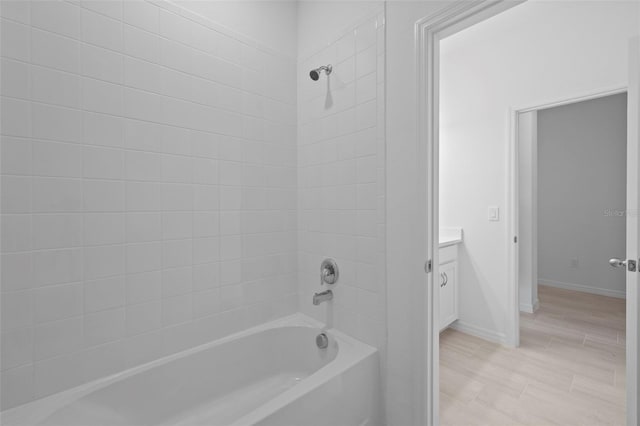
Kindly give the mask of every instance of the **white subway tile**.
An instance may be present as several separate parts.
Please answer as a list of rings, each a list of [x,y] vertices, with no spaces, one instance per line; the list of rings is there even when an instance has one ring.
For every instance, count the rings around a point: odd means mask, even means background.
[[[43,177],[33,179],[33,186],[32,203],[34,212],[42,213],[63,212],[73,212],[82,210],[82,183],[79,179],[53,178]]]
[[[82,7],[87,8],[99,13],[110,17],[115,19],[122,20],[123,18],[123,0],[81,0]]]
[[[1,100],[2,115],[0,117],[0,127],[1,125],[3,135],[27,137],[32,135],[32,123],[35,125],[35,120],[32,120],[32,104],[26,101],[4,97],[2,97]],[[34,109],[37,105],[33,105]],[[35,136],[35,131],[33,133]]]
[[[98,345],[122,339],[125,335],[125,308],[119,308],[104,310],[99,312],[89,313],[84,317],[84,329],[85,333],[84,344],[87,347]]]
[[[189,294],[162,299],[162,324],[164,327],[185,322],[191,320],[193,307],[192,296],[189,292]]]
[[[35,303],[35,319],[36,323],[40,323],[59,320],[80,315],[83,313],[83,289],[81,283],[66,284],[44,287],[34,290]]]
[[[155,301],[126,307],[126,335],[131,336],[155,330],[161,327],[161,305],[160,301]]]
[[[124,107],[123,106],[124,98],[122,86],[89,78],[82,78],[82,106],[84,110],[114,115],[122,115]]]
[[[154,63],[160,63],[161,53],[160,43],[162,39],[154,34],[126,25],[125,24],[123,36],[124,52],[128,55]],[[126,1],[124,5],[136,3],[147,3],[140,1]]]
[[[88,246],[111,244],[119,244],[125,242],[125,217],[123,213],[85,213],[84,218],[84,244]]]
[[[84,143],[92,145],[98,145],[114,147],[122,147],[124,143],[124,122],[122,118],[103,114],[88,112],[83,112],[83,139]]]
[[[30,140],[8,137],[10,136],[2,136],[0,144],[0,157],[2,174],[17,175],[30,175],[32,172],[32,144]]]
[[[194,293],[193,300],[193,315],[194,319],[204,317],[218,313],[221,309],[221,304],[219,290],[217,289]]]
[[[157,32],[159,28],[159,9],[154,4],[143,1],[124,1],[123,18],[124,22],[151,32]]]
[[[123,54],[106,49],[88,44],[82,44],[80,50],[80,71],[82,75],[96,79],[108,81],[114,83],[123,83]]]
[[[164,183],[162,186],[162,209],[168,211],[186,211],[194,209],[194,189],[192,185],[176,183]]]
[[[83,344],[83,321],[82,317],[71,318],[42,324],[35,327],[34,342],[34,356],[35,360],[41,360],[67,354],[71,354],[82,348]]]
[[[34,370],[33,365],[26,365],[14,369],[3,371],[0,375],[0,407],[4,410],[26,403],[34,399]]]
[[[221,259],[221,251],[222,253],[220,238],[215,237],[213,238],[197,238],[193,240],[193,264],[210,263]]]
[[[32,216],[33,236],[33,248],[37,250],[44,249],[78,247],[83,244],[83,218],[81,214],[37,214]]]
[[[84,208],[85,212],[113,212],[124,211],[125,205],[125,183],[120,181],[96,180],[86,180],[83,182],[84,200]]]
[[[216,212],[193,212],[193,237],[197,238],[206,237],[218,236],[220,233],[219,229],[221,225],[221,215]]]
[[[80,68],[80,43],[76,40],[60,36],[36,29],[32,28],[30,33],[31,41],[31,60],[33,64],[39,65],[73,73],[77,73]]]
[[[84,313],[101,311],[107,309],[117,308],[125,305],[125,280],[124,276],[115,276],[108,278],[104,278],[93,281],[86,281],[84,284]]]
[[[29,99],[30,81],[30,68],[29,64],[8,59],[2,58],[1,62],[2,72],[0,83],[1,83],[0,92],[3,96],[7,96],[25,99]]]
[[[31,215],[23,214],[16,215],[1,215],[1,225],[0,246],[3,253],[22,251],[30,250],[32,246],[31,241],[32,232],[31,221]]]
[[[220,286],[220,264],[216,263],[210,263],[208,264],[193,265],[193,270],[194,278],[193,285],[194,291],[199,291],[208,290]]]
[[[83,354],[78,352],[39,362],[34,365],[35,389],[35,395],[37,399],[78,385],[83,382],[83,369],[78,367],[82,365],[83,358]]]
[[[193,212],[164,212],[162,215],[162,238],[166,240],[191,238],[193,235]]]
[[[22,0],[6,0],[2,2],[2,7],[0,10],[0,16],[22,23],[26,24],[30,24],[30,11],[31,7],[30,3]]]
[[[5,19],[1,19],[0,26],[0,49],[2,56],[28,62],[30,58],[30,33],[29,26]]]
[[[84,277],[88,280],[125,274],[125,245],[113,245],[111,246],[102,246],[86,247],[84,251]]]
[[[192,264],[192,241],[189,239],[185,240],[178,240],[164,241],[162,244],[162,264],[164,268],[169,268],[183,266]]]
[[[2,264],[1,275],[1,286],[0,291],[3,293],[11,291],[16,291],[30,289],[33,285],[33,261],[31,252],[2,254],[1,260]]]
[[[38,104],[32,104],[33,122],[33,137],[40,139],[49,139],[62,141],[79,142],[82,140],[82,112],[78,110],[54,106]]]
[[[190,266],[185,267],[166,269],[162,271],[162,296],[163,298],[176,296],[186,294],[191,292],[193,287],[193,268]]]
[[[114,374],[121,371],[125,368],[126,353],[125,346],[123,342],[118,341],[91,348],[84,352],[83,375],[85,381],[89,381]]]
[[[126,206],[128,211],[156,211],[161,210],[162,204],[162,192],[163,184],[152,182],[129,182],[126,183]]]
[[[126,269],[128,274],[158,270],[162,267],[162,243],[142,243],[140,244],[128,244],[126,250]]]
[[[6,293],[2,295],[0,316],[2,321],[0,325],[3,331],[31,326],[34,322],[34,296],[32,291],[27,290],[18,292]]]
[[[57,0],[47,1],[31,1],[31,25],[35,27],[63,35],[69,37],[78,39],[80,35],[80,8],[74,4],[68,2]]]
[[[161,285],[162,275],[161,271],[153,271],[136,274],[127,274],[126,293],[126,297],[127,305],[129,305],[157,300],[159,300],[161,296]]]
[[[36,287],[55,284],[77,282],[82,280],[83,268],[83,250],[80,248],[61,249],[40,251],[33,252],[34,284]]]
[[[161,94],[163,86],[163,68],[159,65],[142,60],[129,57],[124,57],[124,84],[131,87],[138,89]]]
[[[122,49],[122,24],[121,22],[87,10],[83,10],[81,19],[82,35],[82,40],[91,44],[117,51]]]
[[[160,330],[136,335],[125,340],[126,352],[126,362],[128,368],[152,361],[161,357],[163,353],[162,350],[162,334]]]
[[[93,147],[85,146],[83,149],[83,174],[85,178],[106,179],[122,179],[124,175],[124,151],[119,149],[114,149],[98,147]]]
[[[14,368],[31,363],[33,359],[33,327],[24,327],[26,328],[15,329],[11,331],[3,332],[0,335],[1,346],[0,344],[2,361],[1,366],[2,371]]]
[[[163,224],[162,215],[159,213],[127,213],[127,242],[132,243],[140,242],[157,241],[162,240],[162,230]]]
[[[75,144],[44,141],[32,141],[33,159],[33,173],[35,176],[58,177],[82,177],[82,146]]]

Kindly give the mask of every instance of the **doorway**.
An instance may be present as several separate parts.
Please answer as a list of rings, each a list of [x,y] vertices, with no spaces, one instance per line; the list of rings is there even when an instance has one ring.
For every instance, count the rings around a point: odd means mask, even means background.
[[[484,15],[483,21],[490,13],[485,9],[471,13],[467,10],[452,11],[449,21],[442,17],[436,22],[426,22],[422,32],[420,32],[425,50],[424,62],[419,62],[422,86],[425,90],[420,105],[427,118],[420,134],[427,142],[427,147],[432,147],[433,151],[427,148],[427,154],[437,159],[440,148],[439,144],[438,119],[441,95],[437,82],[444,74],[437,64],[441,41],[446,37],[478,22],[469,16]],[[473,330],[468,326],[466,331],[486,339],[493,340],[491,344],[519,346],[518,289],[516,285],[505,285],[504,293],[475,293],[485,298],[477,297],[472,299],[482,308],[483,301],[488,306],[496,298],[500,298],[500,305],[506,300],[503,306],[515,307],[506,309],[504,313],[488,318],[482,326]],[[504,232],[503,245],[486,246],[487,249],[504,251],[507,260],[502,264],[506,283],[517,283],[518,270],[517,221],[517,187],[505,184],[505,199],[498,200],[494,205],[500,209],[493,217],[499,217],[503,222],[500,232]],[[439,232],[439,215],[437,198],[440,190],[438,186],[438,163],[430,162],[433,167],[427,174],[427,187],[431,192],[427,191],[427,211],[432,214],[433,221],[428,221],[428,228],[431,235],[437,236]],[[434,289],[432,300],[434,310],[437,314],[439,292],[437,291],[439,275],[438,264],[438,238],[431,238],[428,253],[434,260],[435,272],[430,282]],[[517,151],[509,149],[505,157],[509,158],[508,164],[503,171],[505,176],[512,176],[516,170]],[[488,203],[480,210],[484,220],[492,220],[492,204]],[[437,354],[440,348],[438,342],[433,342],[431,349],[432,359],[437,359]],[[493,333],[487,333],[494,324],[503,324],[505,328]],[[510,109],[508,104],[503,113],[507,117],[520,109]],[[464,270],[455,276],[464,284],[465,279]],[[437,378],[441,371],[436,367],[433,377]],[[435,323],[431,336],[436,336]],[[430,389],[438,390],[437,384]],[[539,98],[550,98],[543,94]],[[545,102],[534,103],[542,106]],[[572,92],[580,94],[580,89]],[[478,74],[483,71],[474,69]],[[508,178],[503,182],[511,182]],[[468,235],[471,243],[472,235]],[[626,252],[632,256],[634,252]],[[506,141],[504,146],[510,146]]]

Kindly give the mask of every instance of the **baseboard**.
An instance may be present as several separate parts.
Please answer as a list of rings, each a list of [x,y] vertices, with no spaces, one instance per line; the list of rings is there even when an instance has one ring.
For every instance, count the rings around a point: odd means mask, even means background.
[[[534,307],[534,305],[529,303],[520,303],[519,308],[520,311],[523,312],[529,313],[533,313],[535,312]]]
[[[599,288],[580,284],[560,282],[551,280],[539,279],[538,281],[540,285],[582,292],[611,297],[626,299],[626,292],[622,291],[606,289]]]
[[[533,304],[529,303],[520,303],[519,308],[521,312],[532,313],[536,312],[538,310],[539,306],[539,302],[537,299]]]
[[[481,338],[486,340],[504,345],[508,345],[507,339],[505,334],[501,333],[474,325],[460,320],[455,321],[450,327],[461,332]]]

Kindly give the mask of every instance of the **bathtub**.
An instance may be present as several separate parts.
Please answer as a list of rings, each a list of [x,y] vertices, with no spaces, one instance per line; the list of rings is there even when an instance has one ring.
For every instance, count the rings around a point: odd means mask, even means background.
[[[157,425],[284,425],[379,425],[380,421],[378,354],[376,350],[335,330],[328,330],[329,346],[320,350],[315,343],[321,324],[301,314],[296,314],[206,344],[3,412],[1,420],[2,425],[128,426]]]

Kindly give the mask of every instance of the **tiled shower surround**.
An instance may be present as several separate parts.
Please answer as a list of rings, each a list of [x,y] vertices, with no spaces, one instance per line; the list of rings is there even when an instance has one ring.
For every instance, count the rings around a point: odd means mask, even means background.
[[[2,409],[12,407],[228,334],[298,310],[297,231],[296,60],[227,31],[169,2],[113,1],[2,2],[2,288]]]
[[[298,204],[299,294],[301,311],[322,321],[330,318],[326,303],[316,307],[311,304],[311,295],[320,288],[318,270],[323,257],[334,257],[339,265],[340,277],[339,284],[333,290],[335,294],[332,315],[335,327],[378,348],[384,348],[386,340],[385,204],[384,74],[385,32],[384,16],[381,6],[379,13],[361,21],[343,32],[319,52],[307,52],[299,62],[298,84]],[[308,77],[308,70],[331,63],[333,70],[327,83],[325,75],[315,82]]]

